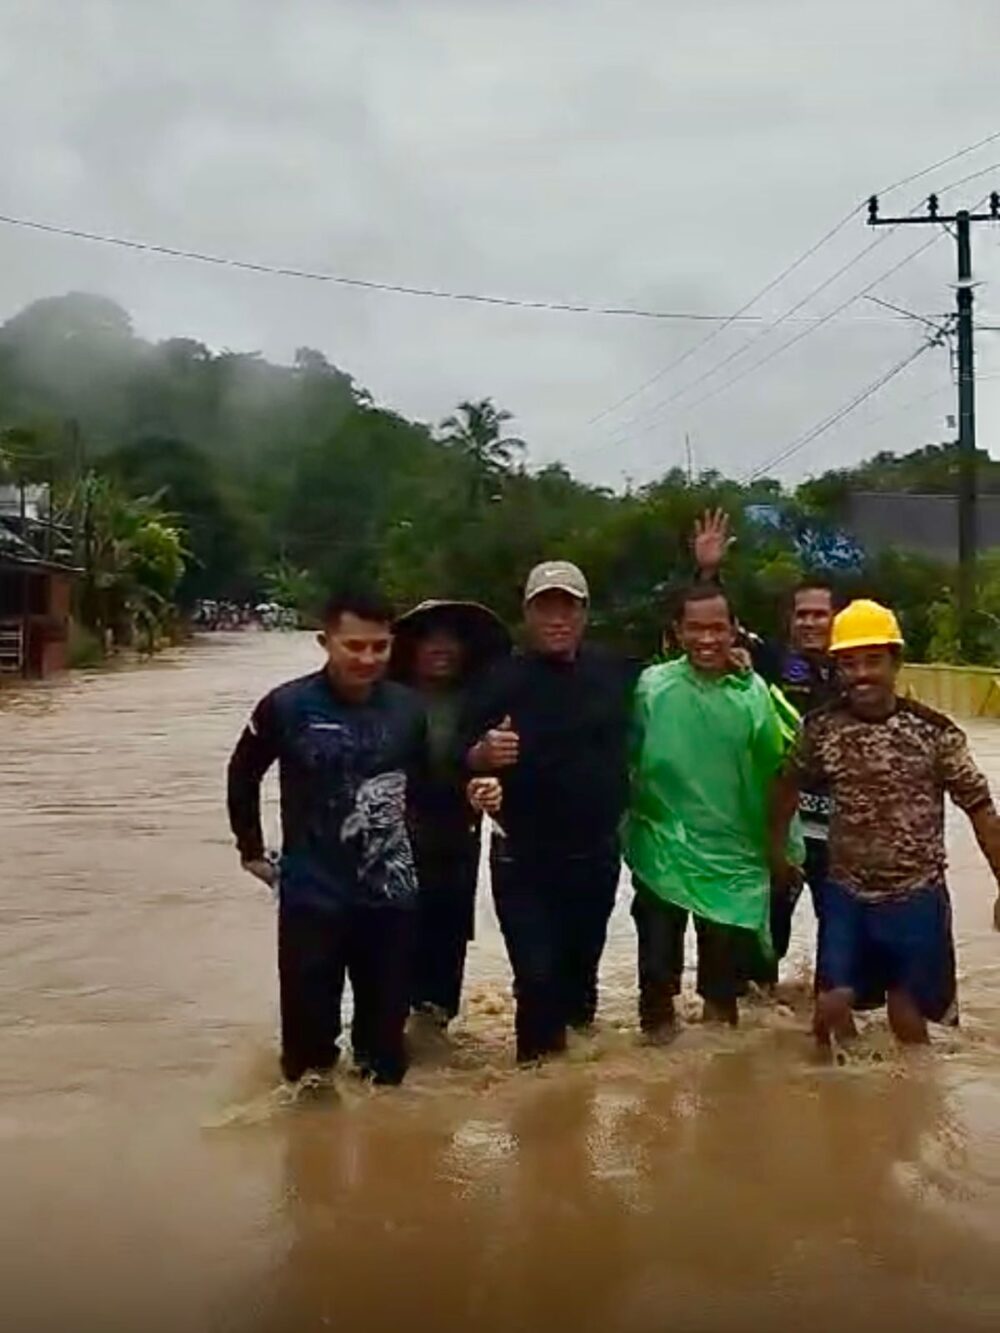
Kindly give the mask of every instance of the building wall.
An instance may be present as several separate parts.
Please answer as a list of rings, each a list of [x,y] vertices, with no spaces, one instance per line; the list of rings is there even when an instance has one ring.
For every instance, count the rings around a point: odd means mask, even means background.
[[[896,547],[956,562],[958,554],[957,499],[948,495],[920,495],[885,492],[856,492],[850,496],[845,526],[868,552],[877,553],[889,547]],[[1000,495],[985,495],[978,499],[979,549],[1000,548]]]
[[[55,573],[50,578],[48,614],[66,619],[70,618],[73,583],[72,575]]]
[[[27,674],[37,677],[44,677],[65,669],[68,664],[68,655],[72,586],[72,576],[58,571],[32,570],[28,573],[28,615],[25,651]],[[23,623],[24,603],[24,572],[22,568],[7,568],[0,571],[0,619],[19,625]]]

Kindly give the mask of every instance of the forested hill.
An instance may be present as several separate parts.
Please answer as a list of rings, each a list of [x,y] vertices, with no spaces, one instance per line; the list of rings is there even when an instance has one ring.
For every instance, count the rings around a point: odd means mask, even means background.
[[[470,397],[446,421],[429,426],[376,406],[370,394],[316,349],[298,348],[291,365],[275,365],[257,354],[214,351],[189,336],[154,343],[137,336],[127,312],[101,295],[74,294],[35,302],[0,327],[0,468],[9,479],[52,479],[65,502],[99,480],[109,515],[114,497],[153,498],[174,522],[187,554],[177,601],[207,596],[243,599],[265,594],[307,606],[338,581],[378,580],[401,605],[430,596],[462,595],[482,599],[513,620],[525,571],[538,558],[565,554],[583,563],[593,582],[597,628],[640,652],[654,649],[663,619],[662,588],[691,574],[689,536],[695,515],[708,503],[722,502],[736,514],[739,539],[728,567],[729,582],[745,619],[765,629],[776,627],[781,599],[809,557],[795,537],[803,522],[830,518],[852,474],[836,473],[803,489],[798,500],[767,479],[745,489],[712,473],[690,480],[675,470],[634,494],[617,494],[579,484],[563,466],[532,468],[530,443],[519,438],[509,414],[492,403],[488,385],[470,386]],[[943,578],[917,592],[884,563],[863,573],[868,589],[911,599],[915,633],[928,639],[927,607],[941,591]],[[743,520],[747,502],[780,505],[788,521],[775,528]],[[882,459],[880,477],[895,466]]]

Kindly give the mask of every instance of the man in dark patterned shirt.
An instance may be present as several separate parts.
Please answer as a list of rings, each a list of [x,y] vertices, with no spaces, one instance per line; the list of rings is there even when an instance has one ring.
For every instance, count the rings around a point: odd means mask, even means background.
[[[777,792],[773,833],[777,879],[790,877],[784,861],[784,838],[801,789],[827,784],[832,798],[828,878],[820,889],[815,1033],[822,1044],[853,1033],[852,1009],[887,1004],[890,1025],[901,1042],[927,1042],[927,1021],[956,1022],[954,953],[950,904],[945,880],[944,793],[968,815],[978,841],[1000,884],[1000,825],[986,779],[972,760],[964,733],[947,717],[895,694],[903,641],[894,613],[872,602],[858,601],[835,618],[832,645],[845,690],[844,698],[807,718],[801,739]],[[994,920],[1000,926],[1000,900]]]
[[[258,703],[232,754],[228,771],[229,819],[244,869],[272,885],[278,872],[266,857],[260,811],[260,783],[273,762],[279,765],[283,842],[278,889],[278,942],[283,1074],[290,1083],[331,1070],[339,1058],[340,1013],[345,974],[350,978],[354,1001],[352,1044],[355,1063],[362,1075],[384,1085],[401,1082],[408,1063],[403,1029],[409,1012],[411,940],[418,885],[406,820],[410,780],[419,785],[427,771],[426,717],[418,696],[402,685],[384,679],[392,645],[392,611],[377,594],[335,595],[327,605],[320,642],[328,658],[323,669],[275,688]]]

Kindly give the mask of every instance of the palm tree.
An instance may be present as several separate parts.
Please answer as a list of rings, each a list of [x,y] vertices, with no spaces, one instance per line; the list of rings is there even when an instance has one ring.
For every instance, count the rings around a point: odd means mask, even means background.
[[[497,487],[512,469],[516,458],[525,452],[525,441],[517,437],[503,435],[503,428],[513,417],[509,411],[497,408],[490,398],[478,402],[464,401],[458,405],[457,412],[441,422],[442,440],[463,455],[471,468],[470,499],[473,503],[494,495]]]

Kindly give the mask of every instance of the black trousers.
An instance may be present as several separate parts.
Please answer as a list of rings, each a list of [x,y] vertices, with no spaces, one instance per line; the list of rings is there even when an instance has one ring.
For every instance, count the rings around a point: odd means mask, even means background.
[[[413,910],[407,907],[352,907],[330,912],[283,906],[279,913],[278,941],[283,1073],[288,1080],[296,1081],[308,1070],[326,1070],[338,1062],[344,975],[350,978],[354,1000],[351,1040],[355,1063],[378,1083],[395,1084],[403,1079],[408,1064],[404,1034],[409,1008]]]
[[[413,971],[412,1004],[415,1009],[431,1004],[453,1018],[459,1010],[468,943],[474,936],[475,906],[479,861],[479,841],[478,837],[457,843],[451,851],[417,849],[416,861],[420,887],[417,904],[415,953]]]
[[[690,913],[666,901],[636,881],[632,911],[638,938],[639,1004],[640,1025],[643,1031],[652,1031],[670,1021],[673,1014],[673,997],[680,993],[684,962],[684,940]],[[757,942],[754,931],[721,924],[693,915],[697,939],[697,992],[708,1002],[727,1006],[745,992],[756,956]]]
[[[770,926],[774,956],[768,959],[761,956],[754,968],[752,979],[763,984],[775,984],[778,979],[778,963],[788,952],[793,919],[800,896],[800,892],[773,892],[771,896]],[[805,842],[806,854],[804,868],[804,878],[810,889],[818,919],[818,892],[828,875],[828,845],[826,840],[807,838]]]
[[[585,1027],[595,1018],[598,998],[598,970],[620,874],[619,852],[615,842],[603,843],[591,851],[570,855],[544,848],[516,846],[508,839],[494,838],[491,862],[494,900],[514,977],[517,1055],[522,1062],[565,1049],[568,1026]]]

